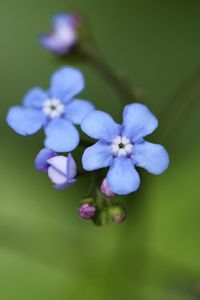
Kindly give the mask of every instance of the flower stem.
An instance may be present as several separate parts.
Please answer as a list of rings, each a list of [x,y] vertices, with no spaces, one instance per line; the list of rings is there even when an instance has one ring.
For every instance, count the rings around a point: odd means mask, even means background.
[[[96,195],[96,191],[98,179],[98,171],[96,171],[92,173],[91,179],[91,183],[89,189],[87,193],[87,197],[94,197],[95,199]]]
[[[126,104],[136,100],[136,96],[134,92],[129,84],[124,77],[121,76],[117,74],[109,64],[107,64],[105,60],[96,50],[94,51],[91,46],[89,47],[85,45],[79,45],[77,48],[77,52],[81,58],[88,62],[97,72],[101,74],[105,81],[110,83],[113,88],[117,91],[123,104]]]

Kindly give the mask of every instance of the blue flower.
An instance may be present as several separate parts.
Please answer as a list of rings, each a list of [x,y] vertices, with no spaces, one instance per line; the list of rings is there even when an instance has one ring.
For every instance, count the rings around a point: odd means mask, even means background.
[[[109,167],[109,170],[106,177],[108,185],[111,191],[116,194],[123,195],[128,194],[137,190],[140,184],[140,177],[135,167],[141,167],[153,174],[158,175],[164,172],[168,166],[169,162],[169,158],[165,149],[160,145],[151,143],[142,139],[146,136],[152,133],[158,126],[158,122],[156,118],[145,105],[135,103],[126,106],[123,113],[123,124],[121,125],[117,124],[107,113],[100,111],[95,111],[86,116],[81,125],[82,130],[89,136],[95,139],[100,139],[97,143],[85,150],[82,158],[83,168],[89,171],[102,168]]]
[[[62,190],[67,188],[74,184],[76,182],[77,168],[76,164],[71,154],[70,153],[67,157],[58,155],[53,151],[49,149],[45,148],[43,148],[38,154],[36,157],[35,162],[35,166],[37,170],[43,172],[47,172],[50,179],[53,183],[54,184],[54,188],[58,190]]]
[[[23,106],[15,106],[10,109],[7,116],[7,121],[11,128],[15,130],[18,134],[25,135],[30,135],[35,133],[43,127],[46,135],[45,145],[46,147],[58,152],[69,152],[76,148],[79,142],[79,133],[73,124],[79,125],[84,117],[89,113],[94,110],[94,106],[89,101],[73,98],[84,89],[84,79],[81,73],[77,69],[66,67],[60,69],[52,75],[51,84],[49,91],[45,91],[40,88],[34,88],[27,93],[23,101]]]
[[[80,24],[78,15],[72,14],[68,14],[60,13],[53,16],[52,25],[52,33],[48,34],[42,34],[40,38],[40,42],[42,46],[50,51],[59,55],[63,55],[66,54],[71,51],[72,48],[76,45],[78,38],[77,33],[77,29]]]

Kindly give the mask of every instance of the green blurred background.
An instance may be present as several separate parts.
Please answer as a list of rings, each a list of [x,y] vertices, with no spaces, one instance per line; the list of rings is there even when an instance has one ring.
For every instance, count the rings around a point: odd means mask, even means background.
[[[56,60],[42,49],[38,43],[38,35],[49,28],[51,15],[57,11],[80,10],[88,16],[97,42],[108,62],[116,69],[127,75],[135,87],[143,93],[152,110],[157,114],[171,99],[184,82],[196,72],[200,66],[200,1],[121,0],[75,0],[71,1],[33,0],[0,0],[0,34],[1,38],[0,57],[0,92],[1,96],[0,113],[0,180],[0,300],[10,300],[101,299],[167,300],[182,300],[199,299],[198,292],[200,281],[200,192],[199,188],[200,170],[200,156],[199,126],[200,104],[184,115],[182,122],[166,145],[170,153],[171,163],[169,170],[159,177],[141,173],[145,180],[141,188],[146,192],[134,194],[123,200],[128,210],[128,220],[122,225],[113,225],[97,228],[90,223],[80,220],[77,216],[76,209],[81,198],[87,192],[88,178],[84,178],[69,190],[58,192],[53,189],[46,175],[37,173],[33,166],[34,157],[42,147],[43,133],[25,138],[17,135],[6,125],[5,118],[9,106],[19,103],[25,92],[33,86],[47,87],[50,75],[58,66]],[[85,74],[87,84],[83,96],[94,101],[98,108],[105,110],[119,118],[121,109],[118,97],[93,70],[82,64],[76,64]],[[196,103],[200,102],[200,88],[195,91]]]

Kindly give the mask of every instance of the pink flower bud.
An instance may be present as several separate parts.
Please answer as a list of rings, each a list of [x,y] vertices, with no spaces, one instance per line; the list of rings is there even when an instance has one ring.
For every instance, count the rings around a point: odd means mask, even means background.
[[[89,220],[93,219],[94,215],[95,215],[96,209],[95,207],[87,203],[84,204],[79,208],[78,213],[80,217],[84,219]]]
[[[105,178],[102,183],[101,187],[101,191],[105,196],[110,197],[114,197],[116,194],[113,193],[110,189],[107,182],[107,179]]]

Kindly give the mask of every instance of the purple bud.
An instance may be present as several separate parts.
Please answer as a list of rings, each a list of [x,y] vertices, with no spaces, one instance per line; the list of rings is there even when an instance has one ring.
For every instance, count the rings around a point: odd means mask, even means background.
[[[105,178],[102,183],[101,187],[101,191],[104,195],[108,197],[113,197],[117,195],[113,193],[110,189],[107,182],[107,179]]]
[[[96,212],[96,208],[95,207],[90,205],[87,203],[84,204],[79,208],[78,213],[80,217],[84,219],[89,220],[93,219],[94,216]]]

